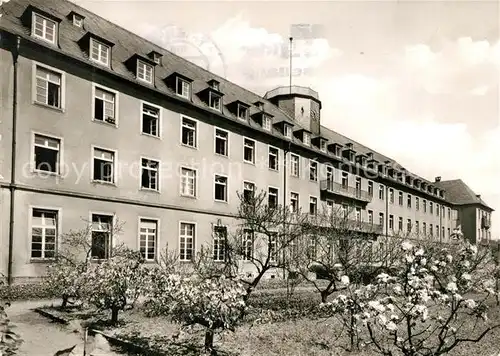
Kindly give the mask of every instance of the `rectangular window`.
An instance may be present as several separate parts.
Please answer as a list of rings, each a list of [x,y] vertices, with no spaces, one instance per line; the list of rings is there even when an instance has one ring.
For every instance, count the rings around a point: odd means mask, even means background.
[[[384,213],[379,213],[379,224],[382,226],[384,226]]]
[[[100,121],[112,124],[116,124],[116,117],[117,119],[116,110],[116,94],[97,87],[96,86],[94,96],[94,119]]]
[[[149,64],[139,60],[137,62],[137,79],[141,80],[148,83],[152,84],[153,82],[154,74],[153,76],[154,70],[153,66]]]
[[[243,232],[243,239],[242,243],[243,247],[243,260],[246,261],[250,261],[253,259],[254,243],[254,235],[253,231],[249,229],[245,229]]]
[[[228,132],[220,129],[216,129],[215,132],[215,153],[219,155],[226,156],[228,156]]]
[[[425,222],[423,222],[422,226],[422,230],[424,235],[427,235],[427,226]]]
[[[292,127],[288,125],[285,125],[284,128],[284,135],[286,138],[291,139],[292,137]]]
[[[290,163],[291,175],[294,177],[300,177],[300,157],[297,155],[291,154],[290,159]]]
[[[75,14],[73,14],[73,25],[77,27],[83,27],[84,18],[82,16]]]
[[[97,148],[94,148],[93,153],[93,180],[97,181],[110,183],[114,183],[115,179],[114,174],[115,156],[114,152]]]
[[[157,231],[158,229],[156,220],[140,219],[140,228],[139,243],[139,247],[140,253],[145,260],[152,261],[156,260]]]
[[[38,14],[33,14],[32,34],[33,36],[44,40],[54,44],[57,42],[57,23],[54,21],[42,16]]]
[[[369,224],[373,224],[373,212],[372,210],[368,210],[368,222]]]
[[[244,141],[244,161],[250,163],[254,164],[255,162],[255,141],[245,138]]]
[[[216,201],[227,202],[228,198],[228,191],[227,186],[228,182],[228,178],[224,176],[219,175],[215,175],[215,189],[214,198]]]
[[[420,208],[419,197],[415,197],[415,205],[416,211],[419,211]]]
[[[440,207],[439,204],[436,204],[436,216],[439,216],[440,211]]]
[[[290,195],[290,208],[291,212],[296,213],[299,211],[299,194],[297,193],[291,192]]]
[[[355,211],[356,213],[356,220],[357,222],[361,222],[362,218],[361,220],[361,208],[356,207]]]
[[[361,194],[361,179],[360,177],[356,177],[355,180],[355,191],[357,196],[360,196]]]
[[[153,136],[158,137],[160,136],[159,132],[160,116],[160,108],[145,104],[142,104],[142,133]]]
[[[37,64],[36,69],[36,102],[56,108],[62,108],[62,103],[61,101],[62,97],[62,76],[61,74],[39,66]]]
[[[447,237],[449,238],[451,236],[450,232],[450,228],[447,228]]]
[[[50,259],[55,258],[56,250],[56,243],[58,232],[58,212],[53,210],[49,210],[34,208],[32,209],[31,230],[31,258],[36,259]]]
[[[419,221],[416,221],[415,224],[415,231],[417,235],[421,232],[420,231]]]
[[[411,219],[407,219],[407,232],[411,232],[412,228],[412,226]]]
[[[221,97],[218,95],[214,93],[210,92],[209,95],[209,107],[218,111],[222,110],[221,109]]]
[[[318,179],[318,164],[316,161],[310,160],[309,163],[309,180],[312,181],[317,181]]]
[[[399,231],[403,231],[403,219],[404,218],[400,217],[398,219],[398,229]]]
[[[277,207],[278,205],[278,189],[276,188],[269,187],[268,192],[268,206],[271,207]]]
[[[429,202],[429,210],[430,214],[433,214],[433,202]]]
[[[411,209],[412,205],[412,196],[409,194],[408,193],[407,200],[407,208]]]
[[[347,189],[348,187],[348,173],[346,172],[342,172],[342,178],[341,182],[342,186],[343,189]]]
[[[279,153],[278,149],[273,147],[269,147],[268,165],[269,169],[274,170],[278,170],[279,168]]]
[[[91,257],[94,259],[105,259],[109,258],[110,254],[111,242],[111,235],[113,223],[113,216],[111,215],[92,214],[91,246]]]
[[[317,198],[315,197],[310,197],[309,208],[309,214],[312,215],[316,215],[317,213]]]
[[[379,187],[379,198],[380,200],[384,200],[384,194],[385,188],[384,186],[380,184]]]
[[[159,190],[159,162],[157,161],[143,158],[141,161],[141,188],[154,190],[157,191]]]
[[[444,239],[445,235],[445,227],[442,227],[441,231],[441,235]]]
[[[182,117],[181,140],[182,144],[191,147],[196,148],[197,146],[197,122],[193,120],[189,119],[185,117]]]
[[[371,196],[373,196],[373,183],[372,181],[368,181],[368,194]]]
[[[213,261],[226,261],[227,227],[223,226],[214,226],[213,237]]]
[[[178,77],[176,77],[176,91],[177,95],[181,96],[187,99],[191,99],[191,83]]]
[[[398,197],[398,201],[400,206],[403,206],[403,193],[401,192],[399,192]]]
[[[329,165],[327,165],[326,168],[326,180],[330,182],[333,182],[333,178],[334,174],[333,167]]]
[[[269,240],[268,251],[270,258],[270,262],[276,262],[277,260],[277,233],[269,233]]]
[[[390,188],[389,191],[389,200],[391,204],[394,204],[394,192],[393,188]]]
[[[432,224],[429,224],[429,233],[432,238],[433,235],[433,228]]]
[[[60,157],[61,143],[60,139],[53,138],[35,134],[34,139],[34,169],[37,171],[49,172],[53,173],[60,174]]]
[[[323,152],[327,152],[327,141],[325,140],[320,140],[320,150]]]
[[[254,183],[248,182],[244,182],[244,185],[243,198],[246,203],[251,202],[254,197],[255,191],[255,187]]]
[[[349,215],[349,211],[348,206],[349,205],[343,204],[341,206],[341,214],[343,218],[343,219],[347,219]]]
[[[110,58],[110,47],[107,45],[92,38],[90,41],[90,58],[91,60],[104,65],[109,66]]]
[[[239,104],[237,108],[237,116],[239,119],[246,120],[248,119],[248,109],[245,107]]]
[[[271,118],[268,116],[264,114],[263,113],[262,121],[262,125],[264,130],[269,131],[271,131]]]
[[[326,203],[326,207],[327,213],[328,215],[332,215],[333,213],[333,209],[334,205],[333,201],[329,200],[327,200]]]
[[[446,209],[448,210],[448,219],[451,220],[451,209],[450,208]]]
[[[180,250],[179,257],[181,261],[191,261],[194,256],[195,230],[195,224],[189,223],[180,223]]]
[[[425,198],[422,203],[423,207],[423,212],[426,213],[427,211],[427,206]]]
[[[389,215],[389,229],[392,229],[390,230],[394,229],[394,217],[393,215]]]
[[[182,167],[181,170],[181,195],[185,196],[196,197],[197,181],[197,175],[196,170]]]
[[[311,138],[309,133],[308,132],[304,132],[303,139],[303,143],[308,146],[310,146],[310,142]]]

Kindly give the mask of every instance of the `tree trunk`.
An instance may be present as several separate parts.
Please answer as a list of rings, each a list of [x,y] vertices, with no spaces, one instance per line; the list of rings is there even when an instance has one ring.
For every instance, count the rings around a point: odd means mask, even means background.
[[[214,344],[214,331],[211,329],[206,329],[205,336],[205,351],[211,355],[215,355],[215,352],[213,344]]]
[[[115,307],[114,307],[112,308],[111,309],[112,314],[111,317],[111,322],[112,324],[116,324],[118,321],[118,317],[119,309]]]
[[[66,308],[67,306],[69,297],[67,295],[63,295],[62,298],[62,302],[61,306],[62,308]]]
[[[330,294],[328,290],[324,290],[320,292],[321,300],[322,303],[326,303],[327,301],[327,299],[329,295]]]

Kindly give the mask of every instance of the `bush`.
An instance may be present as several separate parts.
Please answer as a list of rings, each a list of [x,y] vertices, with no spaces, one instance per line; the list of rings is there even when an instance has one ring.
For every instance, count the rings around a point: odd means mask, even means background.
[[[22,300],[50,299],[58,297],[45,283],[40,282],[38,283],[32,283],[16,284],[9,286],[6,285],[0,286],[0,300],[7,300],[11,301]]]

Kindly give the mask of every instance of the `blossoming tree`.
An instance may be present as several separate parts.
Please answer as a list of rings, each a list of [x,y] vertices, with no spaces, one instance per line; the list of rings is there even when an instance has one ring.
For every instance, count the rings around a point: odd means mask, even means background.
[[[322,306],[337,315],[350,316],[354,321],[355,330],[361,341],[383,355],[440,355],[448,353],[461,343],[480,341],[486,334],[500,325],[487,323],[487,311],[491,301],[489,297],[495,294],[493,278],[487,278],[482,274],[480,279],[476,279],[476,271],[472,262],[477,256],[477,247],[463,241],[452,255],[446,247],[442,247],[439,254],[429,254],[421,247],[405,242],[402,246],[404,254],[400,263],[401,271],[391,276],[385,273],[380,274],[374,283],[356,289],[348,287],[348,293],[339,296],[331,302]],[[447,281],[443,289],[432,272],[440,272],[441,283]]]
[[[9,303],[3,303],[3,301],[0,305],[0,356],[7,356],[16,355],[19,347],[23,341],[21,337],[14,330],[15,326],[11,324],[10,320],[5,310],[9,305]],[[4,287],[4,276],[0,273],[0,288]]]

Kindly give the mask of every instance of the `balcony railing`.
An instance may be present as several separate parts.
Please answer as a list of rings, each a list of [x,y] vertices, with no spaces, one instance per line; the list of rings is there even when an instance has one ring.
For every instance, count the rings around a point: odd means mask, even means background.
[[[491,226],[491,220],[483,216],[481,219],[481,227],[485,229],[489,229]]]
[[[319,101],[319,97],[317,92],[308,87],[298,86],[283,86],[271,90],[266,93],[264,97],[267,99],[280,95],[296,94],[309,96],[314,98]]]
[[[329,180],[324,180],[320,182],[320,189],[327,192],[357,200],[362,201],[368,203],[372,201],[373,195],[367,191],[353,187],[345,186],[339,183]]]
[[[347,218],[342,218],[333,213],[330,216],[328,213],[322,214],[315,214],[303,213],[302,216],[306,219],[302,220],[313,226],[325,228],[327,229],[331,228],[336,229],[340,231],[352,231],[369,234],[375,235],[379,235],[383,234],[383,226],[378,224]]]

